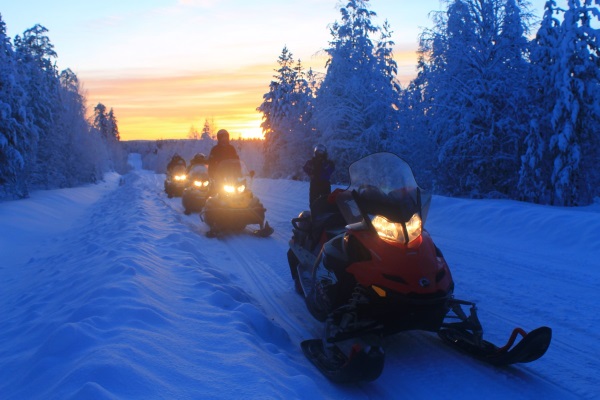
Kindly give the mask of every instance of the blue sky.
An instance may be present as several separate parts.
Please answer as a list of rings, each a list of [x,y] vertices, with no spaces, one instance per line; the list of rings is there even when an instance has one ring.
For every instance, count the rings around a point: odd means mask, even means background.
[[[78,75],[88,93],[88,101],[91,106],[101,102],[121,116],[121,137],[158,136],[144,132],[144,126],[159,127],[165,138],[185,136],[192,125],[201,128],[206,118],[214,119],[216,125],[230,125],[235,133],[250,136],[257,134],[261,116],[254,110],[261,102],[276,67],[276,61],[285,45],[306,67],[324,72],[323,59],[318,56],[331,38],[328,25],[340,19],[338,0],[263,0],[259,1],[231,0],[106,0],[102,2],[79,0],[0,0],[0,10],[9,36],[13,37],[38,23],[45,27],[58,55],[58,69],[70,68]],[[439,0],[370,0],[370,9],[379,15],[375,22],[380,25],[387,18],[393,31],[392,39],[396,42],[395,56],[399,63],[399,77],[404,84],[414,75],[418,34],[426,27],[433,26],[428,13],[445,8]],[[542,15],[544,0],[534,0],[531,9],[535,14]],[[133,110],[149,110],[145,114]]]

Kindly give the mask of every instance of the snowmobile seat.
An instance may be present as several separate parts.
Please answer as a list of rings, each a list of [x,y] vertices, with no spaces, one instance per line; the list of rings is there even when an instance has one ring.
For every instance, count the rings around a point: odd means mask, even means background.
[[[329,201],[329,195],[325,195],[317,198],[311,205],[311,234],[313,246],[320,242],[318,241],[325,230],[328,239],[334,236],[336,232],[345,226],[346,222],[336,203]]]

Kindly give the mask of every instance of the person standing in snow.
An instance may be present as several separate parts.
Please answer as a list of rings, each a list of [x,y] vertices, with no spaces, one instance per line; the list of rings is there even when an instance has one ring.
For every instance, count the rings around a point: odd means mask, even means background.
[[[309,198],[309,205],[312,205],[315,200],[321,196],[330,194],[331,188],[330,178],[335,168],[334,164],[328,157],[326,146],[320,144],[314,147],[314,153],[312,158],[306,162],[303,168],[304,172],[310,177]]]

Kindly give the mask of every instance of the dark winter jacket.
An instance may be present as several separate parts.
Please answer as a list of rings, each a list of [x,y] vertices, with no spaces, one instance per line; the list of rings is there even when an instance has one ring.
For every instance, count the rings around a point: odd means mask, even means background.
[[[171,174],[173,170],[176,166],[182,166],[184,170],[185,168],[186,170],[186,162],[182,157],[178,156],[174,156],[170,161],[167,166],[167,174]]]
[[[215,177],[215,172],[217,167],[221,161],[231,159],[240,159],[235,149],[231,144],[227,143],[217,143],[211,150],[208,160],[208,171],[209,175],[213,180]]]
[[[333,162],[327,158],[319,157],[314,157],[307,161],[303,168],[304,172],[310,177],[309,201],[311,205],[319,196],[328,195],[331,191],[330,179],[335,167]]]

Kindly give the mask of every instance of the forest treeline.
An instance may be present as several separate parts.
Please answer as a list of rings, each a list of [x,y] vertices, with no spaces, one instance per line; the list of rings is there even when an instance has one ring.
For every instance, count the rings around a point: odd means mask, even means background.
[[[433,24],[420,34],[416,77],[403,88],[397,77],[398,68],[393,56],[392,29],[386,21],[380,27],[373,22],[377,14],[369,8],[369,0],[350,0],[340,8],[341,18],[330,25],[331,41],[325,51],[328,56],[324,75],[304,68],[285,45],[277,61],[278,68],[257,110],[263,115],[264,149],[264,175],[276,178],[305,179],[301,169],[317,143],[325,144],[336,165],[335,182],[346,183],[348,164],[375,151],[392,151],[409,161],[421,186],[438,194],[479,198],[509,198],[545,204],[571,206],[591,204],[600,194],[600,0],[566,0],[567,8],[558,7],[555,0],[547,0],[542,20],[534,20],[526,0],[446,0],[443,10],[430,13]],[[117,120],[113,111],[99,102],[89,120],[81,83],[70,69],[59,72],[54,61],[56,54],[43,26],[39,24],[10,40],[0,14],[0,198],[26,197],[31,189],[65,187],[96,181],[107,170],[126,171],[126,152],[120,144]]]
[[[449,0],[444,2],[445,9],[431,13],[433,26],[422,31],[419,41],[417,76],[404,88],[397,79],[397,64],[392,56],[392,32],[387,20],[381,27],[374,24],[375,11],[370,10],[368,0],[349,0],[341,10],[341,19],[330,25],[331,40],[327,49],[326,73],[320,75],[305,69],[286,46],[277,60],[278,68],[258,110],[263,116],[262,128],[265,134],[265,172],[268,176],[285,178],[302,176],[301,169],[317,142],[326,145],[337,166],[334,179],[345,183],[348,164],[374,151],[392,151],[405,158],[412,166],[420,184],[439,194],[480,198],[506,198],[563,206],[587,205],[600,195],[600,22],[599,0],[567,0],[567,8],[560,8],[554,0],[547,0],[541,21],[534,21],[527,1],[517,0]]]
[[[69,68],[58,72],[55,61],[57,55],[44,27],[38,24],[12,39],[6,36],[6,25],[0,13],[0,199],[26,198],[31,190],[70,187],[101,180],[105,171],[113,170],[123,172],[127,169],[126,154],[120,147],[117,119],[112,109],[108,110],[101,102],[94,107],[93,117],[88,120],[84,93],[77,77]]]

